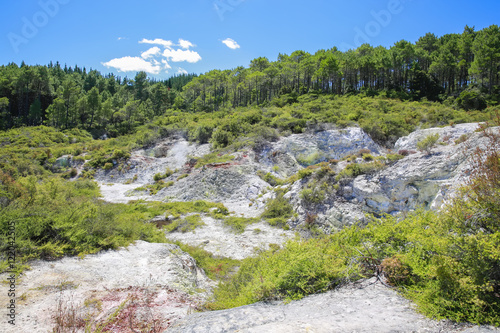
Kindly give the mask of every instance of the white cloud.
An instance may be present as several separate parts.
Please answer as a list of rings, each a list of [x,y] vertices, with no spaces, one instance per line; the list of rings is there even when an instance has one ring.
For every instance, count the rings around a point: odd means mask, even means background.
[[[169,69],[173,68],[169,65],[169,64],[167,60],[163,59],[160,61],[164,64],[164,68]]]
[[[156,65],[145,60],[139,57],[133,57],[127,56],[125,57],[113,59],[107,62],[101,64],[109,68],[110,67],[116,68],[119,72],[135,72],[144,71],[151,74],[159,74],[162,68],[160,65]]]
[[[179,39],[179,46],[184,49],[189,49],[190,47],[194,47],[195,45],[191,43],[192,42],[183,39]]]
[[[153,40],[145,39],[145,38],[138,42],[141,43],[146,44],[161,45],[165,47],[166,48],[170,48],[174,45],[172,41],[168,40],[158,39],[158,38]]]
[[[128,39],[125,37],[118,37],[117,39],[118,41]]]
[[[141,52],[140,56],[128,56],[113,59],[107,62],[101,64],[109,68],[114,68],[121,72],[133,72],[144,71],[150,74],[158,74],[163,71],[167,72],[171,67],[170,62],[181,62],[196,63],[202,59],[200,54],[189,49],[196,46],[188,40],[180,38],[176,44],[169,40],[159,39],[147,39],[145,38],[139,41],[140,44],[147,44],[154,45],[145,51]],[[178,73],[187,73],[187,71],[178,67]],[[120,37],[119,40],[124,39]]]
[[[195,63],[201,60],[202,58],[197,52],[189,50],[179,50],[167,49],[163,52],[163,56],[170,60],[174,62],[179,62],[186,61],[190,63]]]
[[[189,74],[187,73],[189,72],[184,69],[179,67],[177,73],[180,74]]]
[[[161,49],[158,47],[153,47],[148,50],[144,52],[141,53],[141,57],[144,59],[146,59],[157,56],[161,54]]]
[[[228,38],[224,40],[221,42],[231,49],[236,49],[240,48],[240,45],[234,40],[230,38]]]

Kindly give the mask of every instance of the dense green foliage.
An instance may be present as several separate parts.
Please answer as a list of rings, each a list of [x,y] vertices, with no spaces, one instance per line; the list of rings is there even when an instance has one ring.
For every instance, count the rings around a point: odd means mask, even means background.
[[[154,209],[141,204],[110,204],[99,200],[99,189],[96,183],[89,180],[65,181],[61,178],[49,177],[39,181],[33,176],[19,178],[16,182],[4,173],[0,171],[0,229],[9,231],[9,223],[15,223],[15,242],[19,263],[32,258],[42,258],[51,259],[66,255],[86,254],[127,245],[138,239],[154,242],[165,242],[164,234],[153,225],[143,223],[158,213],[158,208]],[[8,246],[7,232],[0,234],[0,252],[4,254]]]
[[[280,54],[275,62],[262,57],[252,60],[248,68],[238,67],[232,70],[214,70],[199,76],[183,75],[159,82],[150,79],[141,71],[132,79],[103,75],[94,70],[87,72],[77,66],[62,69],[60,65],[36,66],[9,64],[0,67],[0,129],[44,124],[63,129],[78,127],[89,131],[96,137],[106,134],[111,137],[135,132],[137,127],[158,117],[171,115],[174,110],[193,112],[211,112],[249,106],[275,106],[279,108],[299,102],[301,96],[309,94],[346,95],[362,93],[367,95],[406,100],[425,100],[439,101],[467,110],[481,110],[490,105],[497,105],[499,100],[500,28],[494,25],[479,31],[466,26],[462,34],[448,34],[438,38],[430,32],[413,44],[404,40],[397,42],[389,49],[364,44],[355,50],[341,52],[336,48],[317,51],[314,55],[298,50],[289,55]],[[215,146],[228,146],[237,136],[234,122],[218,122],[217,116],[190,129],[189,135],[192,140],[206,142],[211,138]],[[291,112],[270,127],[279,128],[283,122],[294,132],[301,131],[306,121]],[[257,114],[244,122],[253,125],[261,120]],[[358,122],[359,112],[353,112],[347,120]],[[319,105],[311,105],[309,112],[316,113],[322,109]],[[385,113],[385,106],[382,102],[379,107]]]
[[[191,111],[212,111],[227,107],[234,107],[267,104],[282,106],[296,102],[298,96],[313,92],[319,93],[343,95],[362,92],[372,95],[384,92],[390,97],[418,100],[424,98],[435,101],[453,100],[458,97],[456,105],[468,109],[484,109],[489,102],[495,104],[499,102],[500,29],[496,24],[479,31],[467,26],[462,34],[449,34],[439,37],[429,33],[422,37],[414,44],[404,40],[398,41],[388,49],[382,46],[374,47],[366,43],[354,50],[342,52],[335,47],[328,50],[320,50],[313,54],[300,50],[288,54],[280,54],[275,62],[263,57],[252,59],[249,68],[239,67],[232,70],[213,70],[198,77],[185,86],[181,95],[186,108]]]
[[[92,131],[97,136],[107,133],[113,135],[129,133],[136,127],[163,113],[167,109],[174,106],[177,95],[182,89],[195,75],[180,75],[161,82],[148,79],[145,72],[138,72],[134,79],[116,77],[112,74],[104,76],[95,70],[87,71],[76,66],[62,69],[59,63],[43,66],[28,66],[23,63],[19,66],[12,64],[0,66],[0,130],[26,125],[33,126],[44,124],[63,129],[78,127]]]

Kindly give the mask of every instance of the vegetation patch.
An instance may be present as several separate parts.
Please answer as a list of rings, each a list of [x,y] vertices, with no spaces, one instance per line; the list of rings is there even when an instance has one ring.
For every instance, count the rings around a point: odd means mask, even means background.
[[[223,221],[224,225],[229,226],[234,232],[239,233],[243,233],[248,225],[259,222],[259,219],[255,218],[248,218],[231,216],[223,219]]]
[[[187,253],[196,260],[197,265],[202,268],[210,279],[215,280],[220,280],[224,281],[228,279],[238,267],[241,261],[237,260],[219,256],[215,256],[211,253],[205,250],[200,246],[192,246],[184,244],[177,241],[173,243],[179,246],[181,250]]]
[[[208,164],[226,163],[227,162],[234,160],[235,156],[233,155],[225,154],[227,155],[221,155],[216,152],[215,152],[204,155],[203,157],[197,159],[197,161],[195,165],[195,168],[200,168]]]
[[[167,232],[172,232],[176,231],[184,233],[195,230],[198,227],[205,225],[201,218],[199,214],[189,215],[183,218],[175,220],[169,224],[163,227]]]

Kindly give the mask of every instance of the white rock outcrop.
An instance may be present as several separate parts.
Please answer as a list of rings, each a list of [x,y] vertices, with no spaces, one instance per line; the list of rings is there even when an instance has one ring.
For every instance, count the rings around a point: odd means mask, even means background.
[[[443,144],[437,144],[429,155],[421,152],[407,156],[393,165],[373,175],[363,175],[356,178],[353,182],[353,195],[366,211],[381,213],[396,213],[415,209],[419,207],[434,209],[440,209],[448,200],[452,198],[457,189],[466,183],[470,167],[469,158],[477,147],[487,147],[489,143],[487,138],[481,133],[473,133],[478,124],[465,124],[441,129],[430,129],[417,131],[397,141],[396,148],[413,149],[418,141],[433,133],[440,133],[440,139],[451,138]],[[453,138],[457,139],[464,134],[470,136],[469,140],[456,145]]]

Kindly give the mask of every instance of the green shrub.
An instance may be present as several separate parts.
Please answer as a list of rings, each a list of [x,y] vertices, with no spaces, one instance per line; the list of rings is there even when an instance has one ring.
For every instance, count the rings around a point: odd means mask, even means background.
[[[425,151],[428,154],[430,154],[432,149],[436,144],[439,138],[439,134],[437,133],[432,135],[432,134],[427,136],[427,137],[417,143],[417,149],[421,151]]]
[[[336,177],[336,180],[339,181],[343,179],[355,178],[363,173],[361,168],[359,164],[353,163],[355,164],[350,164],[345,167]]]
[[[265,173],[261,170],[259,170],[258,169],[257,174],[260,178],[268,183],[272,186],[282,185],[286,184],[284,180],[278,178],[270,173]]]
[[[303,189],[300,193],[300,198],[306,202],[307,203],[318,204],[324,201],[326,196],[326,195],[325,191],[315,187],[311,188],[307,188]]]
[[[297,156],[297,162],[303,166],[309,166],[317,163],[321,160],[322,156],[320,152],[314,152],[312,153],[307,155],[301,154]]]
[[[173,174],[175,172],[169,168],[167,168],[165,172],[166,173],[156,173],[153,177],[154,181],[157,182],[160,180],[167,178]]]
[[[369,154],[363,154],[362,157],[364,161],[372,161],[374,159],[373,155]]]
[[[468,111],[471,110],[484,110],[487,106],[486,100],[484,95],[477,89],[472,89],[470,90],[466,90],[462,92],[456,100],[456,105],[461,108]]]
[[[298,179],[302,179],[307,177],[313,174],[314,172],[314,170],[313,169],[305,168],[304,169],[300,169],[298,172]]]
[[[114,165],[112,164],[114,163],[108,163],[110,162],[106,163],[105,163],[103,167],[104,170],[108,170],[112,169]]]
[[[293,208],[287,199],[284,198],[284,194],[282,191],[278,191],[275,197],[267,202],[265,211],[263,212],[262,217],[267,219],[278,218],[284,218],[286,219],[292,216],[293,212]]]
[[[465,142],[470,136],[470,134],[462,134],[459,138],[454,141],[455,144],[459,144]]]
[[[387,154],[385,158],[386,158],[387,161],[392,163],[404,158],[405,156],[401,154],[397,153],[399,154]]]
[[[133,204],[117,204],[105,203],[96,199],[100,195],[99,188],[95,182],[83,179],[70,182],[55,178],[40,180],[32,177],[19,179],[18,183],[28,195],[12,198],[12,202],[7,206],[3,208],[0,218],[0,227],[8,229],[8,223],[16,220],[16,243],[19,262],[42,257],[51,258],[63,255],[73,255],[93,253],[108,249],[115,249],[121,246],[126,246],[136,240],[144,240],[152,242],[164,242],[165,238],[161,232],[145,222],[154,216],[149,209],[137,210],[137,206]],[[7,240],[5,232],[0,238],[0,251],[5,251]]]

